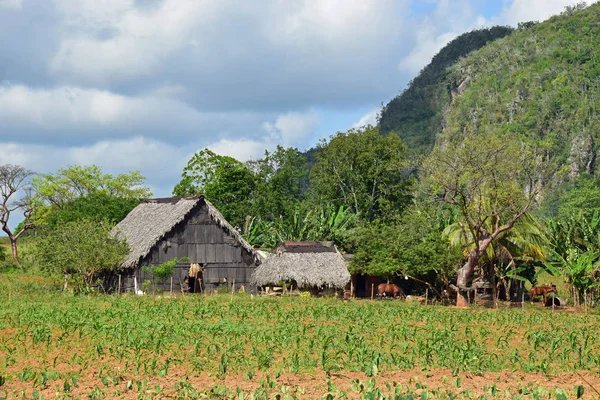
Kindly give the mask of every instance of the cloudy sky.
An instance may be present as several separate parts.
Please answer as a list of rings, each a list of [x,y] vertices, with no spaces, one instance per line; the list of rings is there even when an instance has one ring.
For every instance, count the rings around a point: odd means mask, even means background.
[[[0,0],[0,164],[18,164],[44,174],[72,164],[97,164],[111,174],[140,169],[156,196],[169,195],[190,155],[203,147],[244,160],[259,157],[266,150],[280,144],[305,150],[334,132],[373,122],[379,106],[397,95],[442,46],[458,35],[472,29],[499,24],[516,25],[519,21],[543,20],[560,11],[573,0],[265,0],[241,1],[219,0]]]

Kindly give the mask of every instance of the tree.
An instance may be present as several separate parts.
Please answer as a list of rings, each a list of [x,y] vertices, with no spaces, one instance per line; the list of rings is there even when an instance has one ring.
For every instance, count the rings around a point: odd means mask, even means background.
[[[45,222],[52,228],[56,228],[58,225],[82,219],[100,219],[105,220],[111,224],[116,224],[126,217],[132,209],[140,203],[141,199],[122,197],[117,197],[103,193],[95,193],[76,198],[65,203],[48,215]]]
[[[473,133],[461,140],[445,143],[437,147],[424,163],[424,172],[430,177],[434,193],[440,196],[445,202],[458,208],[461,216],[460,224],[468,251],[467,262],[457,271],[457,306],[468,306],[467,293],[471,288],[474,270],[488,249],[502,233],[513,228],[516,222],[531,209],[538,193],[539,187],[534,177],[538,178],[542,172],[535,169],[542,163],[523,145],[517,144],[515,140],[504,135],[485,135]],[[468,237],[473,242],[468,244]]]
[[[59,169],[56,174],[47,174],[34,178],[32,182],[40,199],[49,204],[59,208],[79,197],[95,194],[103,194],[121,198],[145,199],[152,195],[150,189],[144,186],[145,178],[137,171],[116,175],[104,174],[98,165],[82,166],[76,165],[63,169]]]
[[[251,170],[242,163],[232,157],[217,155],[208,148],[194,154],[183,171],[181,180],[175,187],[172,194],[179,196],[202,194],[218,208],[227,220],[235,226],[242,226],[245,217],[251,208],[251,200],[255,185],[255,178]]]
[[[407,169],[408,164],[405,158],[406,149],[401,139],[396,135],[381,136],[377,127],[368,126],[360,129],[352,129],[347,132],[339,132],[328,141],[323,140],[318,146],[317,161],[310,173],[310,180],[313,189],[322,202],[331,203],[337,206],[344,205],[364,220],[371,221],[379,217],[396,214],[406,207],[411,197],[410,191],[412,180],[404,175],[403,171]]]
[[[253,204],[254,214],[270,220],[291,214],[296,206],[304,197],[308,180],[308,170],[306,158],[295,148],[284,148],[278,145],[274,152],[265,151],[264,157],[255,161],[250,161],[246,164],[254,173],[256,180],[256,185],[253,197]]]
[[[302,203],[297,205],[294,211],[284,218],[278,218],[274,221],[273,228],[276,237],[280,242],[289,241],[333,241],[339,246],[344,244],[351,230],[356,222],[358,216],[343,206],[336,207],[331,204],[325,205],[313,205],[306,203]]]
[[[129,252],[129,247],[126,241],[118,238],[111,234],[111,225],[106,222],[87,219],[75,220],[58,226],[52,230],[45,228],[37,238],[34,250],[34,256],[41,269],[49,272],[73,277],[79,290],[91,288],[102,274],[117,270],[119,264]]]
[[[582,212],[565,217],[557,218],[548,218],[546,222],[546,232],[550,246],[550,260],[545,265],[546,269],[553,275],[562,277],[571,290],[575,305],[579,305],[581,297],[587,302],[589,295],[594,293],[600,285],[600,274],[598,270],[600,259],[600,215],[597,210],[593,215],[587,216]]]
[[[495,240],[487,249],[481,260],[483,264],[482,271],[487,279],[491,282],[495,280],[498,288],[502,283],[506,290],[503,295],[520,300],[523,288],[523,282],[528,279],[533,285],[536,279],[535,264],[539,265],[546,260],[547,239],[539,223],[530,213],[526,213],[514,224],[513,228],[500,233]],[[446,227],[444,234],[452,246],[464,251],[468,254],[469,250],[473,247],[473,238],[470,232],[462,229],[463,224],[460,220]],[[488,220],[485,229],[490,231],[494,228],[489,224],[494,221]],[[508,293],[509,284],[508,278],[510,278],[510,293]]]
[[[382,222],[378,220],[368,223],[363,223],[352,236],[351,244],[353,248],[349,249],[355,254],[350,267],[352,271],[375,276],[384,276],[390,278],[394,276],[409,276],[420,281],[425,281],[444,289],[448,284],[450,277],[455,271],[462,258],[462,250],[451,246],[442,234],[445,228],[454,221],[455,217],[451,209],[424,199],[421,201],[415,201],[398,220]]]
[[[32,190],[30,184],[30,179],[35,173],[22,167],[8,164],[0,166],[0,225],[2,229],[8,236],[11,244],[12,256],[16,259],[18,255],[17,241],[22,234],[32,226],[30,219],[34,208],[33,201]],[[23,210],[25,221],[19,229],[13,232],[8,225],[11,213],[19,209]],[[14,200],[15,196],[21,196],[19,200]]]

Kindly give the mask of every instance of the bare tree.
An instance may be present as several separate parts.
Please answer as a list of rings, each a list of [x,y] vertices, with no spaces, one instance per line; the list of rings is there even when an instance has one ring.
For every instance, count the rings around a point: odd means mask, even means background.
[[[31,218],[33,210],[33,200],[32,191],[29,178],[35,173],[31,171],[19,166],[7,164],[8,165],[0,165],[0,225],[3,231],[8,235],[11,245],[12,254],[15,259],[18,255],[17,241],[22,234],[28,229],[32,227]],[[10,214],[18,210],[23,210],[25,221],[18,232],[12,232],[8,225]],[[14,198],[21,195],[19,199]]]

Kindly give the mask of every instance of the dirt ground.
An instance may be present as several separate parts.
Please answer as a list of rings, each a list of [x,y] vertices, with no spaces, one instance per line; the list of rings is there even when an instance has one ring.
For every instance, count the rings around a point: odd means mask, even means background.
[[[543,388],[547,391],[562,388],[570,398],[575,398],[575,387],[579,385],[584,387],[583,399],[600,399],[600,376],[589,372],[575,373],[566,373],[550,377],[537,373],[503,372],[478,375],[461,374],[453,376],[452,371],[440,369],[425,371],[405,371],[383,372],[372,378],[378,387],[384,392],[388,391],[385,384],[397,383],[412,389],[414,394],[419,395],[425,390],[437,390],[443,393],[453,393],[456,398],[463,398],[462,392],[469,391],[471,396],[490,395],[490,389],[493,385],[499,394],[497,398],[505,398],[506,390],[510,391],[510,399],[517,394],[528,399],[528,392],[524,388]],[[136,399],[141,398],[178,398],[183,395],[175,390],[176,382],[187,381],[199,392],[209,393],[212,388],[229,388],[233,396],[238,388],[244,393],[251,393],[265,385],[266,373],[259,373],[252,377],[236,375],[222,378],[209,374],[186,375],[186,370],[173,368],[166,377],[121,376],[120,383],[104,385],[93,368],[89,368],[78,380],[78,385],[70,388],[70,398],[94,398],[92,394],[95,388],[101,388],[104,398]],[[286,390],[301,399],[311,399],[320,398],[330,393],[335,395],[343,391],[350,398],[359,398],[360,394],[353,383],[357,380],[365,384],[371,378],[360,372],[345,372],[333,373],[328,377],[323,371],[312,374],[282,374],[277,379],[273,373],[269,375],[274,384],[271,394],[281,393],[283,384]],[[33,387],[32,382],[21,382],[12,380],[0,388],[0,398],[21,398],[24,390],[27,398],[32,398],[35,389],[44,399],[65,397],[63,381],[47,382],[46,386]],[[144,387],[140,390],[136,382],[146,380]],[[229,397],[225,392],[220,398]],[[160,393],[156,389],[157,385],[161,387]],[[213,398],[219,398],[215,393]]]

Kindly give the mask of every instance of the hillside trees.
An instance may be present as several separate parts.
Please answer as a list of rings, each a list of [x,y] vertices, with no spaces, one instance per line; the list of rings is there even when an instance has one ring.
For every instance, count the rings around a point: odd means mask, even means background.
[[[457,285],[458,289],[457,306],[468,306],[467,293],[470,289],[475,268],[488,249],[502,233],[513,228],[516,222],[528,212],[533,205],[539,190],[536,181],[539,175],[535,158],[529,151],[510,138],[500,134],[488,135],[471,134],[462,141],[450,142],[436,148],[424,163],[424,170],[430,178],[434,192],[449,204],[458,208],[461,216],[460,225],[465,239],[465,247],[468,252],[467,262],[457,271]]]
[[[14,258],[18,258],[18,252],[17,241],[21,235],[31,228],[31,217],[34,207],[34,199],[32,195],[32,191],[30,179],[35,173],[22,167],[8,164],[0,166],[0,226],[7,235],[10,241],[12,254]],[[24,223],[14,231],[8,225],[11,214],[18,210],[22,210],[24,217]]]

